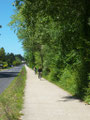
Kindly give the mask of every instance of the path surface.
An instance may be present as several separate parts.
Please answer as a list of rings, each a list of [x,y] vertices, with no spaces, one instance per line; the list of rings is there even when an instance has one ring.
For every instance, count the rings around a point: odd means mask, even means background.
[[[5,89],[6,88],[7,88],[12,81],[13,79],[14,81],[14,79],[20,71],[23,65],[19,65],[21,66],[14,67],[10,69],[6,70],[0,72],[0,95]]]
[[[25,92],[24,102],[24,106],[22,111],[24,115],[21,119],[24,120],[90,120],[90,107],[89,105],[85,105],[85,103],[78,101],[80,100],[75,99],[69,94],[63,90],[59,88],[55,85],[43,79],[41,80],[38,79],[37,75],[35,75],[33,71],[26,66],[27,72],[27,78]]]

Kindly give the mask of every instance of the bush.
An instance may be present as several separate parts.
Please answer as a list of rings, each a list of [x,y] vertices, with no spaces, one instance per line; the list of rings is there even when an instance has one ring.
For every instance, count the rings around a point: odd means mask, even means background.
[[[88,78],[89,81],[88,88],[85,88],[86,92],[84,99],[89,105],[90,103],[90,75],[89,73]]]
[[[87,89],[86,87],[86,94],[84,98],[85,101],[89,104],[90,104],[90,82]]]
[[[8,63],[7,62],[3,62],[3,68],[7,68],[8,67]]]
[[[14,62],[13,60],[13,65],[16,66],[21,64],[21,62],[17,60],[15,60]]]

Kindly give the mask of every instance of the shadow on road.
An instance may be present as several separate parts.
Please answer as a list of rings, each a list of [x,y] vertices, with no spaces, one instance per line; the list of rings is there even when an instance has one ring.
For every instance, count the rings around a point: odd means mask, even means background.
[[[5,78],[12,77],[16,77],[19,72],[1,72],[0,74],[0,78]]]

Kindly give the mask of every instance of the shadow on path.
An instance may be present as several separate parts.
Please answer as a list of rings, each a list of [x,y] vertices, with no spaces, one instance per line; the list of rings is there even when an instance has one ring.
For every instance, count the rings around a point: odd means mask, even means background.
[[[83,101],[81,100],[75,96],[64,96],[66,97],[62,97],[59,101],[58,99],[58,102],[62,101],[60,102],[65,102],[78,100],[81,102]]]

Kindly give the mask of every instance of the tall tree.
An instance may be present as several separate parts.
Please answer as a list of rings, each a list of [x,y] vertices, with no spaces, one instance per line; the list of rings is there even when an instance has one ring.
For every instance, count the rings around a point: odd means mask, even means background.
[[[89,9],[90,4],[89,0],[16,0],[16,11],[15,15],[12,16],[12,20],[10,24],[11,27],[15,27],[18,36],[22,43],[25,50],[26,56],[27,61],[29,62],[30,66],[34,66],[34,65],[43,67],[44,73],[48,73],[52,80],[56,80],[60,81],[63,77],[61,76],[65,75],[68,76],[66,71],[71,71],[74,75],[76,70],[77,76],[74,81],[76,85],[76,88],[74,88],[74,84],[73,83],[73,87],[75,90],[75,94],[80,94],[85,92],[85,88],[88,87],[89,81],[88,79],[89,69],[88,65],[89,61],[89,46],[90,42],[89,41],[90,37],[89,32],[90,34],[90,7]]]
[[[2,46],[2,48],[0,48],[0,61],[5,61],[5,50]]]

